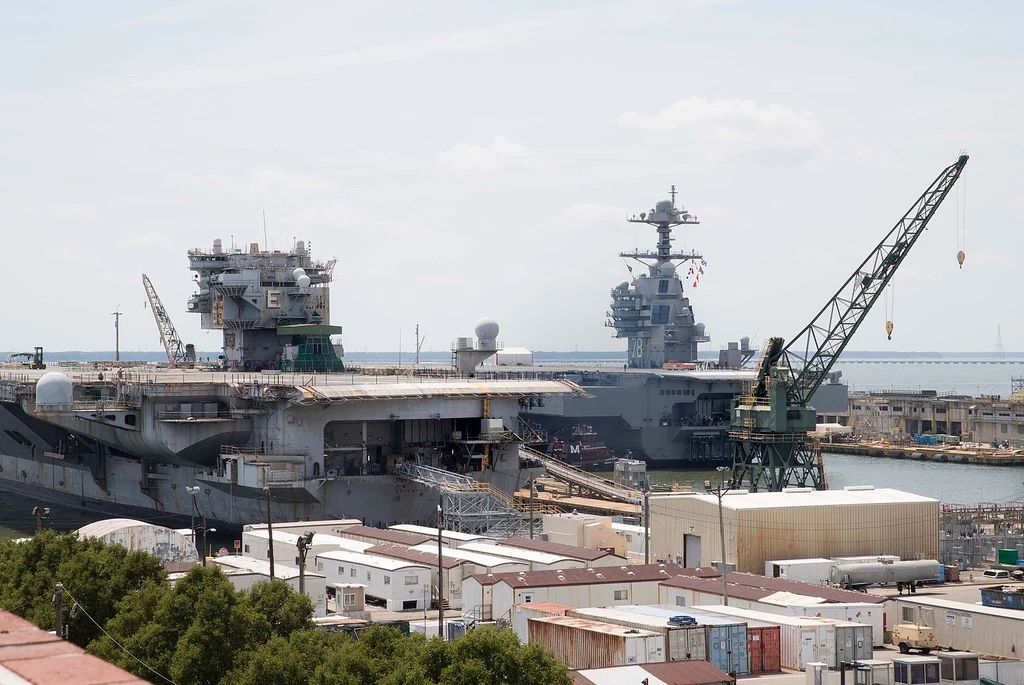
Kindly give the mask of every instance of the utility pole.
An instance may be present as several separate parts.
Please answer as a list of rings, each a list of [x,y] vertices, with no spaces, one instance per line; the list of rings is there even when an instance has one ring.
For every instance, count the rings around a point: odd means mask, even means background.
[[[197,533],[195,525],[195,515],[198,510],[196,500],[196,496],[200,490],[200,486],[185,486],[186,493],[190,495],[192,499],[193,507],[190,513],[190,526],[192,542],[198,553],[199,549],[197,543]],[[205,548],[204,550],[203,562],[205,566]]]
[[[644,536],[645,564],[650,564],[651,555],[650,552],[650,493],[649,488],[644,490]]]
[[[529,517],[529,538],[534,540],[534,479],[530,477],[529,484],[529,509],[528,513]]]
[[[115,312],[110,314],[115,317],[115,361],[120,362],[119,351],[119,321],[121,314],[119,310],[119,305],[118,305]]]
[[[53,597],[53,604],[55,605],[56,617],[56,633],[57,637],[63,640],[67,638],[64,625],[63,608],[63,601],[64,587],[61,582],[57,582],[54,596]]]
[[[271,509],[271,494],[269,486],[265,486],[267,513],[268,543],[269,547],[268,554],[270,569],[270,579],[274,580],[275,576],[274,571],[274,547],[272,530]]]
[[[202,537],[203,541],[202,562],[203,567],[206,567],[207,563],[207,551],[208,553],[207,536],[208,529],[207,524],[207,518],[205,514],[202,517]]]
[[[307,531],[300,535],[296,543],[299,554],[299,594],[305,594],[305,571],[306,559],[314,534],[312,531]]]
[[[719,526],[721,550],[720,573],[722,577],[723,589],[723,605],[728,606],[728,584],[727,579],[728,569],[726,563],[726,554],[724,524],[724,516],[723,511],[722,498],[728,490],[725,486],[724,481],[724,472],[729,468],[722,466],[716,468],[720,475],[720,483],[718,489],[712,489],[709,479],[705,481],[705,487],[706,491],[716,496],[718,501]]]
[[[443,493],[440,502],[437,507],[438,519],[438,535],[437,539],[438,547],[438,623],[439,637],[443,640],[445,639],[444,630],[444,575],[442,545],[443,519]]]

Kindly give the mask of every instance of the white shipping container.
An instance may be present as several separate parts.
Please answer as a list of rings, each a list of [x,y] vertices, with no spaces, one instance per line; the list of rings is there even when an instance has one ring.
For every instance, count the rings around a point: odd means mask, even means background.
[[[600,668],[615,666],[665,662],[663,636],[649,631],[639,630],[567,616],[554,616],[528,619],[529,640],[538,642],[554,654],[556,658],[568,664],[569,669]]]
[[[546,602],[537,602],[535,603],[517,604],[513,606],[512,616],[513,629],[520,641],[525,645],[529,640],[528,619],[552,616],[563,616],[573,608],[569,606]]]
[[[822,662],[828,664],[830,668],[835,668],[835,629],[833,625],[803,617],[793,617],[719,605],[705,605],[693,607],[697,611],[736,618],[752,626],[776,625],[780,627],[781,648],[780,653],[782,667],[802,671],[808,662]]]
[[[827,585],[829,581],[829,571],[837,562],[831,559],[819,558],[811,558],[809,559],[801,559],[766,561],[764,575],[768,577],[776,577],[794,581],[806,582],[818,585]]]
[[[706,631],[704,625],[676,626],[669,624],[668,620],[623,609],[611,608],[570,609],[565,615],[591,620],[605,622],[658,633],[664,636],[666,661],[706,660]]]

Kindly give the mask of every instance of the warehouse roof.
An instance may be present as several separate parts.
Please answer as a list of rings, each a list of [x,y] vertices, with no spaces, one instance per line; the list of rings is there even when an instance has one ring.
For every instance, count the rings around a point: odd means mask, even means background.
[[[708,662],[701,660],[654,663],[636,665],[616,666],[597,669],[584,669],[571,672],[574,685],[616,685],[620,683],[636,683],[647,682],[651,685],[712,685],[720,683],[734,683],[735,679]]]
[[[423,535],[394,530],[382,529],[359,525],[349,527],[338,532],[339,536],[347,538],[366,538],[410,546],[414,546],[429,541],[430,537]]]
[[[534,550],[564,557],[593,561],[603,558],[612,554],[611,552],[540,540],[520,537],[511,537],[501,542],[499,546],[508,546]]]
[[[749,492],[745,490],[733,490],[726,493],[722,500],[723,507],[727,509],[740,510],[800,507],[901,504],[906,503],[933,503],[938,507],[938,500],[890,488],[875,488],[871,486],[849,486],[841,490],[806,490],[778,492]],[[718,500],[715,495],[699,493],[668,493],[651,495],[652,503],[663,499],[692,498],[717,506]]]
[[[611,566],[586,569],[565,569],[487,574],[477,574],[470,577],[485,586],[503,582],[515,588],[530,587],[585,585],[602,583],[655,581],[682,575],[692,576],[709,571],[714,574],[713,570],[690,569],[674,564],[651,564],[647,565]]]

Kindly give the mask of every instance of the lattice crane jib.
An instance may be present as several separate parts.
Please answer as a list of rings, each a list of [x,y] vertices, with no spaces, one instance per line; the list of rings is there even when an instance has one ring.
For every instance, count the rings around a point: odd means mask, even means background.
[[[770,338],[765,342],[756,380],[752,389],[738,400],[734,406],[731,436],[734,444],[733,482],[737,484],[747,482],[754,491],[761,485],[775,491],[791,485],[824,488],[824,475],[820,456],[808,440],[808,432],[815,428],[816,414],[809,402],[872,307],[959,178],[968,160],[968,155],[960,155],[956,162],[945,168],[804,329],[786,344],[781,338]]]
[[[172,366],[190,365],[195,363],[195,353],[191,345],[185,345],[180,338],[150,279],[143,272],[142,279],[152,313],[158,328],[161,342],[167,355],[168,361]]]

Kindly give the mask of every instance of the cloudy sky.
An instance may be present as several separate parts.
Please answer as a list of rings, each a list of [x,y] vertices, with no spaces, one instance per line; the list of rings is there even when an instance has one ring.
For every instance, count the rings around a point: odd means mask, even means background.
[[[951,195],[895,279],[892,341],[886,341],[881,301],[853,342],[852,349],[993,350],[999,325],[1006,350],[1024,349],[1024,325],[1017,302],[1022,213],[1022,51],[1019,34],[1024,6],[1014,2],[644,2],[242,2],[0,3],[0,189],[7,301],[0,318],[0,348],[112,349],[114,307],[121,307],[123,349],[160,348],[139,277],[148,272],[185,339],[208,351],[220,343],[183,309],[192,287],[185,251],[223,241],[263,243],[262,211],[266,211],[270,247],[289,248],[296,237],[310,242],[315,256],[338,259],[332,311],[350,350],[391,350],[412,347],[412,326],[420,321],[428,349],[444,349],[484,315],[499,319],[504,343],[542,349],[625,349],[604,325],[610,289],[628,275],[618,251],[654,247],[654,230],[624,224],[625,214],[649,209],[674,183],[703,224],[678,235],[677,247],[701,250],[710,266],[691,300],[718,347],[741,335],[794,335],[946,165],[964,148],[971,154],[965,199]],[[967,259],[961,271],[954,256],[965,239]]]

